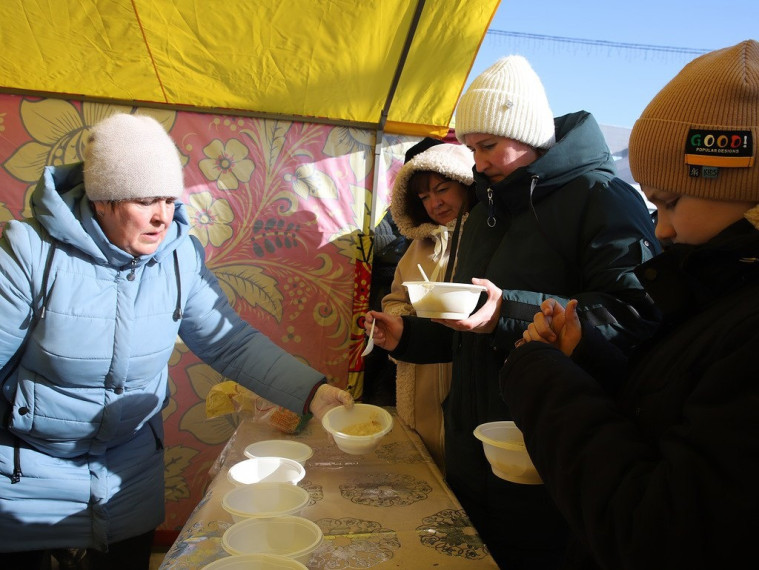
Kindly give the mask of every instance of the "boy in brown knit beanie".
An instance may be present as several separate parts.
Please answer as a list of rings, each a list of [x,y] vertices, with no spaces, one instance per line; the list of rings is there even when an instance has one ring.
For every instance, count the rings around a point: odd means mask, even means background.
[[[663,316],[663,324],[653,341],[641,346],[630,359],[613,358],[611,347],[581,331],[573,300],[565,308],[550,298],[522,336],[526,342],[509,356],[500,378],[501,392],[523,433],[530,453],[550,493],[578,539],[571,568],[736,568],[756,565],[755,538],[759,530],[759,387],[756,377],[756,356],[759,350],[759,169],[756,159],[756,139],[759,132],[759,43],[750,40],[703,55],[689,64],[656,95],[635,124],[630,141],[630,168],[647,196],[659,209],[657,236],[673,245],[635,270]],[[617,392],[605,390],[610,377],[626,379]]]

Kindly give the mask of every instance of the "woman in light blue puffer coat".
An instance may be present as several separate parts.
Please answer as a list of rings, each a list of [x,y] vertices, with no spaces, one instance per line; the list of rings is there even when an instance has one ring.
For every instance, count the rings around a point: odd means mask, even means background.
[[[272,401],[301,414],[312,413],[318,417],[334,405],[353,405],[349,393],[327,384],[323,375],[282,350],[237,315],[204,262],[204,250],[192,236],[183,204],[174,201],[183,193],[182,169],[176,147],[161,125],[151,118],[118,113],[96,125],[86,148],[84,164],[46,168],[32,198],[33,219],[8,222],[0,242],[0,362],[3,366],[21,349],[20,363],[4,382],[0,410],[0,566],[32,568],[47,549],[87,549],[91,568],[147,568],[153,530],[164,520],[163,435],[161,411],[168,398],[168,363],[177,335],[199,357],[219,372]],[[28,339],[24,340],[36,314],[38,318]]]

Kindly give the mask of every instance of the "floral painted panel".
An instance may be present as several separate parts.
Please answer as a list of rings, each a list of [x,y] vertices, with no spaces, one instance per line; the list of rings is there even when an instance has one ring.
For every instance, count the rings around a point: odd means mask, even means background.
[[[162,123],[176,143],[184,165],[186,203],[195,235],[205,247],[208,267],[214,271],[231,303],[243,317],[285,349],[326,375],[330,383],[350,389],[357,399],[362,395],[363,314],[367,310],[371,268],[370,214],[375,162],[375,132],[350,128],[243,117],[76,102],[0,94],[0,226],[10,219],[29,216],[29,197],[45,166],[81,161],[90,126],[116,111],[151,115]],[[170,364],[170,401],[163,414],[166,428],[166,530],[179,530],[204,493],[210,467],[240,420],[235,414],[206,418],[205,399],[211,388],[226,379],[196,358],[178,339]],[[388,201],[388,188],[412,139],[385,136],[378,164],[378,207],[384,211]]]

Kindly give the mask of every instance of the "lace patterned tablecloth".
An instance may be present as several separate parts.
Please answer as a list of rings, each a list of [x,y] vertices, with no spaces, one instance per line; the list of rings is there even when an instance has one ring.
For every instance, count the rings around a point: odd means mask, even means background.
[[[348,455],[339,450],[318,421],[312,420],[299,435],[286,435],[266,424],[249,419],[241,423],[212,468],[213,479],[205,495],[188,520],[160,566],[162,570],[197,570],[226,554],[221,545],[222,534],[234,522],[221,506],[222,496],[234,486],[227,479],[228,468],[245,458],[244,448],[252,442],[271,439],[294,439],[309,444],[315,452],[306,463],[306,475],[299,485],[309,491],[311,499],[300,515],[315,522],[323,530],[324,540],[307,563],[309,569],[392,568],[415,568],[475,569],[498,568],[482,541],[416,434],[399,420],[393,408],[388,409],[393,412],[394,427],[374,452],[363,456]]]

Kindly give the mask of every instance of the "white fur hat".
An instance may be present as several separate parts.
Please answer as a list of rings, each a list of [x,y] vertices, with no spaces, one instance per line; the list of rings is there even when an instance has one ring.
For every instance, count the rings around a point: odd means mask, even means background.
[[[463,143],[465,135],[469,133],[481,133],[501,136],[522,142],[535,148],[548,149],[555,143],[555,130],[553,114],[550,108],[544,88],[539,78],[525,58],[516,54],[500,59],[476,78],[473,81],[458,103],[455,120],[455,129],[458,140]]]
[[[183,172],[179,154],[173,141],[159,122],[147,116],[126,114],[111,115],[93,127],[84,152],[84,180],[86,196],[93,201],[114,201],[161,197],[179,198],[184,191]]]

